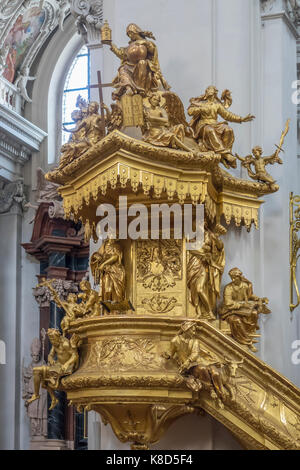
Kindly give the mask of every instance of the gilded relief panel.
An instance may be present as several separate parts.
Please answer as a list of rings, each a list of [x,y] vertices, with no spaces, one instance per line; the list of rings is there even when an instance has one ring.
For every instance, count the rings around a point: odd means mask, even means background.
[[[135,242],[134,250],[135,264],[135,307],[138,314],[142,315],[185,316],[186,306],[185,267],[185,252],[182,240],[143,240]]]

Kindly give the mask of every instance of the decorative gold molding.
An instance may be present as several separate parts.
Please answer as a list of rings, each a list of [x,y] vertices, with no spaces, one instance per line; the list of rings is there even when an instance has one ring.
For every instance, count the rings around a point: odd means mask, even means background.
[[[293,312],[300,304],[300,295],[298,282],[296,276],[297,265],[300,254],[299,255],[300,243],[300,239],[298,235],[300,228],[300,196],[295,196],[292,192],[290,195],[290,311]],[[294,303],[294,292],[296,292],[296,303]]]
[[[114,131],[95,145],[81,157],[79,157],[61,170],[55,170],[47,174],[47,179],[64,185],[58,189],[64,201],[64,210],[67,218],[74,214],[75,219],[81,219],[84,223],[89,222],[90,226],[97,225],[96,209],[100,203],[113,201],[116,205],[119,194],[125,194],[144,201],[156,199],[166,202],[193,203],[191,204],[204,203],[208,218],[212,221],[224,215],[227,225],[233,219],[236,226],[245,225],[249,231],[253,223],[258,228],[258,215],[259,207],[264,201],[260,200],[259,196],[272,192],[269,186],[264,184],[235,178],[225,171],[218,168],[218,156],[208,152],[197,155],[179,150],[153,146],[132,138],[118,131]]]
[[[105,420],[110,422],[118,438],[124,442],[129,441],[136,445],[146,446],[157,441],[167,427],[156,417],[150,415],[155,408],[167,416],[169,412],[172,419],[199,408],[205,410],[228,428],[235,435],[241,437],[245,448],[274,450],[285,449],[300,449],[299,431],[300,405],[300,390],[282,376],[208,322],[196,320],[198,334],[202,346],[213,355],[239,363],[236,375],[231,384],[233,388],[233,397],[225,400],[224,408],[220,408],[206,390],[202,391],[199,395],[188,388],[174,361],[163,359],[165,366],[158,369],[146,362],[141,366],[131,361],[132,352],[128,355],[128,348],[137,353],[140,345],[135,349],[136,338],[143,338],[148,343],[146,355],[153,352],[156,358],[162,357],[163,350],[167,350],[185,318],[179,318],[144,316],[117,316],[112,318],[107,317],[79,319],[71,322],[70,333],[77,333],[83,340],[81,351],[82,362],[77,371],[70,376],[62,379],[61,388],[67,392],[68,398],[73,405],[98,411]],[[98,341],[108,340],[118,338],[120,346],[116,353],[121,364],[128,362],[126,367],[113,371],[107,362],[115,360],[115,356],[110,357],[100,354],[97,367],[89,368],[88,364]],[[136,416],[139,424],[136,430],[123,426],[129,415]],[[123,349],[123,343],[128,345]]]

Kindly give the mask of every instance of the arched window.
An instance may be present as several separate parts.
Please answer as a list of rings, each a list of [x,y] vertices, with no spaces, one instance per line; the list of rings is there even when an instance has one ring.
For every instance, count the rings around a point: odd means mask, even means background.
[[[84,45],[75,58],[71,66],[66,79],[63,93],[62,112],[62,123],[65,129],[72,129],[74,126],[71,116],[72,112],[76,109],[76,103],[78,95],[81,95],[83,99],[89,100],[90,96],[90,55],[87,47]],[[70,136],[69,132],[62,130],[62,144],[68,141]]]

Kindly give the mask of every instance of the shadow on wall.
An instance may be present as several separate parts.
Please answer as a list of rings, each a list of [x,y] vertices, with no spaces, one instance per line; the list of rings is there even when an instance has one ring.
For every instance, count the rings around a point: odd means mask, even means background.
[[[199,416],[193,414],[180,418],[172,424],[166,433],[156,445],[151,446],[151,450],[205,450],[244,450],[237,440],[224,426],[209,415]]]

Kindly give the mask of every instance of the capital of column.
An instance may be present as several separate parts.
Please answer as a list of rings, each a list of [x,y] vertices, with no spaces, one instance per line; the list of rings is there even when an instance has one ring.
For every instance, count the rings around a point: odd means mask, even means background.
[[[78,283],[70,280],[54,279],[53,282],[53,287],[56,291],[62,301],[65,301],[70,293],[78,293],[79,291]],[[52,294],[47,286],[39,286],[39,285],[33,289],[33,294],[36,300],[40,307],[49,307],[51,301],[53,301],[53,296]]]
[[[297,37],[299,36],[297,29],[300,25],[300,0],[260,0],[261,6],[261,11],[262,19],[266,20],[269,19],[283,18],[288,24]]]
[[[100,29],[103,23],[103,0],[70,0],[70,10],[72,14],[76,19],[76,23],[78,30],[79,34],[83,36],[85,41],[87,45],[91,46],[100,45]]]

